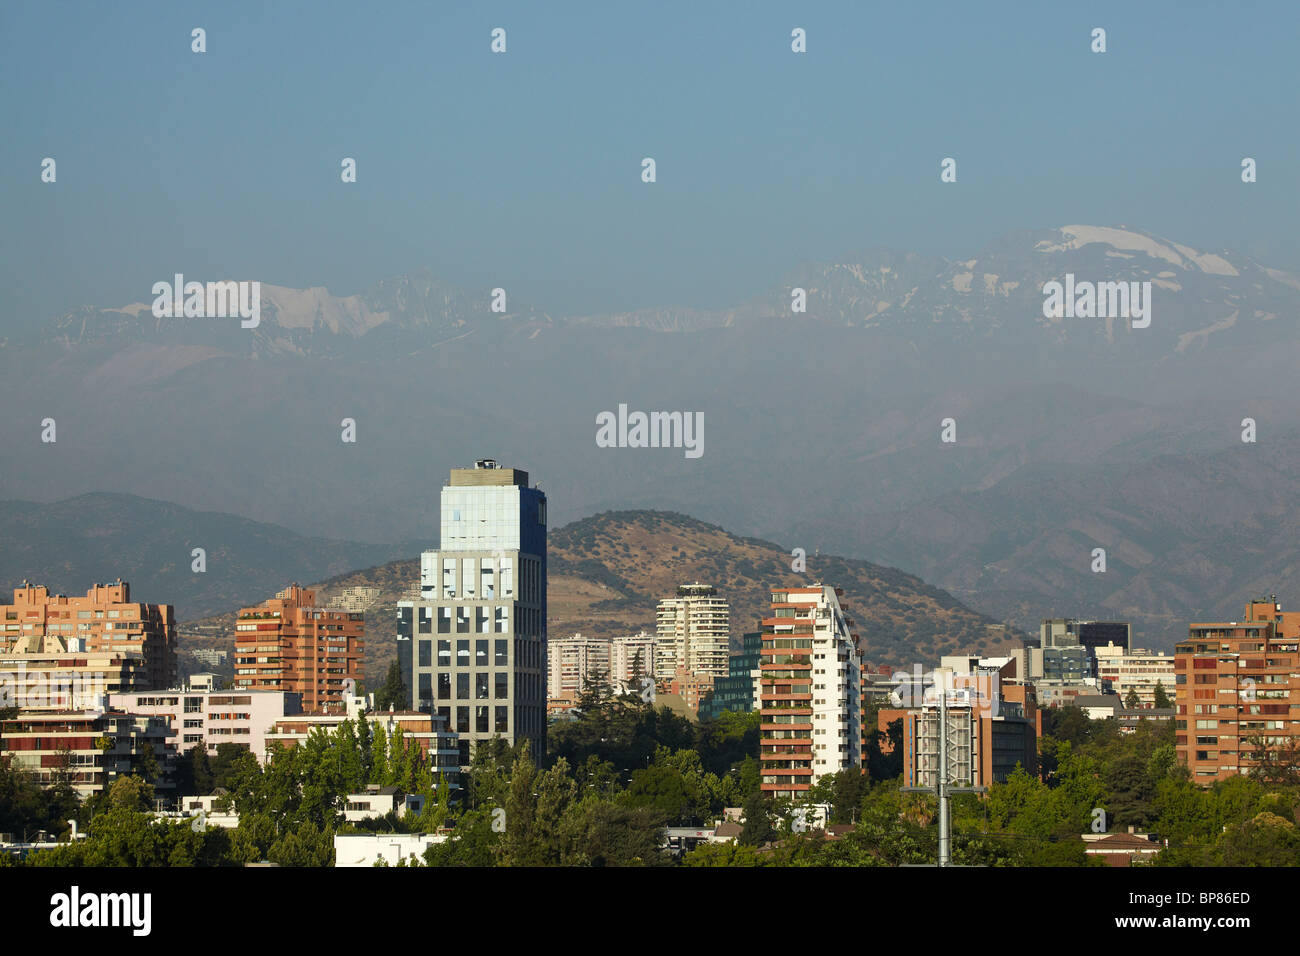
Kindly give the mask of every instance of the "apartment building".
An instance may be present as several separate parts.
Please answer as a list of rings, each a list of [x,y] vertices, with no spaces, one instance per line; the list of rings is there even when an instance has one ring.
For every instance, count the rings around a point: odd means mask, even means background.
[[[1175,659],[1173,655],[1138,649],[1129,650],[1113,645],[1095,647],[1098,680],[1127,704],[1130,692],[1136,694],[1140,706],[1147,708],[1156,707],[1155,690],[1158,683],[1170,701],[1174,701],[1176,680]]]
[[[727,601],[719,596],[714,586],[697,583],[678,586],[676,596],[662,599],[656,609],[656,654],[655,677],[661,681],[671,681],[679,669],[694,675],[708,675],[717,678],[729,676],[730,607]]]
[[[176,681],[176,621],[172,606],[131,601],[130,586],[119,579],[116,583],[91,586],[83,598],[51,594],[48,587],[26,583],[14,591],[13,603],[1,605],[0,656],[11,657],[70,650],[74,646],[92,653],[112,652],[137,655],[143,663],[138,678],[148,689],[171,687]]]
[[[1194,781],[1204,786],[1240,773],[1249,773],[1258,765],[1260,749],[1295,747],[1300,731],[1300,623],[1300,612],[1284,612],[1274,596],[1248,601],[1243,621],[1190,623],[1189,637],[1175,647],[1176,697],[1176,747],[1180,760],[1188,767]]]
[[[154,783],[159,792],[163,792],[175,786],[166,774],[172,754],[168,744],[168,729],[165,723],[154,717],[116,712],[24,712],[0,722],[0,758],[7,759],[11,768],[30,773],[39,785],[46,787],[65,778],[81,799],[105,791],[118,777],[141,771],[145,749],[153,751],[153,762],[162,775]]]
[[[760,676],[760,759],[761,789],[777,798],[798,799],[823,776],[849,768],[859,769],[861,757],[860,667],[859,640],[840,600],[843,591],[819,584],[813,587],[780,588],[772,590],[770,615],[761,621]]]
[[[259,605],[241,609],[237,615],[234,678],[235,690],[273,690],[300,695],[304,712],[338,713],[345,709],[345,696],[353,691],[364,675],[364,626],[362,613],[317,608],[315,591],[294,584]]]
[[[512,744],[526,738],[538,759],[545,748],[547,681],[547,632],[546,495],[530,485],[528,473],[481,458],[472,469],[453,469],[441,497],[441,547],[422,553],[420,600],[398,602],[398,658],[415,710],[442,715],[459,738],[463,766],[469,768],[472,745],[499,737]]]
[[[552,700],[577,700],[588,681],[602,681],[614,692],[639,691],[634,685],[637,675],[653,680],[655,656],[655,638],[641,631],[638,635],[611,637],[586,637],[580,633],[561,638],[549,638],[547,652],[547,697]]]
[[[31,712],[40,711],[103,710],[113,693],[146,688],[150,683],[143,657],[139,653],[113,650],[85,650],[83,638],[48,636],[41,638],[32,637],[23,642],[24,652],[0,657],[0,708],[15,707]]]
[[[108,696],[112,709],[129,713],[157,717],[168,729],[168,741],[179,755],[202,745],[210,755],[215,755],[218,744],[233,743],[251,751],[260,762],[266,760],[267,736],[277,721],[287,716],[302,714],[301,694],[275,690],[204,690],[191,687],[183,690],[112,693]]]

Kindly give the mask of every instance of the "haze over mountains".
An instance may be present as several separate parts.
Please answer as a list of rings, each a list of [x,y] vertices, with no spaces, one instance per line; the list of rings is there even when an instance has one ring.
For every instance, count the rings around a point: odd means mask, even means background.
[[[721,311],[673,307],[575,318],[548,314],[510,296],[504,316],[489,311],[490,289],[459,289],[432,270],[383,281],[353,297],[264,286],[261,326],[245,331],[236,319],[154,319],[145,289],[137,306],[84,309],[48,322],[33,321],[0,348],[4,497],[47,501],[94,491],[125,492],[284,525],[303,535],[374,542],[436,541],[438,494],[448,469],[487,455],[528,470],[550,496],[553,526],[606,509],[650,508],[684,512],[734,531],[900,567],[951,591],[972,608],[1028,628],[1047,615],[1090,614],[1133,619],[1146,643],[1167,647],[1192,619],[1236,615],[1248,589],[1275,591],[1286,604],[1299,568],[1289,504],[1300,459],[1300,402],[1291,383],[1299,355],[1300,279],[1228,250],[1199,250],[1131,228],[1072,226],[1010,234],[959,262],[882,249],[795,267],[749,299]],[[1082,280],[1153,282],[1151,327],[1131,330],[1122,320],[1043,318],[1043,283],[1068,273]],[[679,449],[596,448],[595,417],[622,404],[632,409],[704,412],[704,457],[687,461]],[[790,288],[808,290],[808,313],[790,313]],[[1109,549],[1106,575],[1088,570],[1093,547]],[[1239,440],[1244,417],[1258,420],[1258,445]],[[40,421],[57,420],[58,443],[40,443]],[[340,442],[340,420],[357,420],[357,444]],[[957,443],[940,443],[940,421],[957,420]],[[188,280],[264,278],[185,275]]]

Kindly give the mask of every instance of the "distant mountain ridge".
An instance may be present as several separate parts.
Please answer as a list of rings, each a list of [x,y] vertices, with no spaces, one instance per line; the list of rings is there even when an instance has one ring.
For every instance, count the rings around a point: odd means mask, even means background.
[[[621,313],[559,317],[508,297],[504,314],[490,311],[490,291],[459,288],[425,269],[379,281],[358,295],[336,296],[321,287],[299,290],[263,283],[261,326],[234,340],[210,320],[156,319],[145,300],[118,308],[86,307],[50,321],[38,335],[43,342],[68,347],[134,340],[210,346],[223,342],[238,355],[355,354],[358,343],[372,356],[427,348],[489,325],[528,332],[568,325],[677,332],[726,327],[769,318],[822,322],[903,336],[920,347],[940,334],[956,343],[1013,341],[1031,332],[1042,347],[1074,346],[1105,350],[1121,343],[1143,355],[1169,355],[1204,346],[1212,336],[1244,343],[1264,343],[1289,333],[1300,305],[1300,277],[1261,265],[1252,258],[1226,250],[1207,252],[1131,228],[1071,225],[1055,229],[1023,230],[994,239],[970,259],[952,260],[883,248],[852,254],[836,262],[795,265],[775,286],[731,307],[713,310],[662,306]],[[1091,281],[1151,281],[1155,288],[1157,320],[1137,337],[1120,323],[1044,319],[1042,285],[1069,272]],[[792,315],[790,290],[797,287],[807,292],[807,313]]]

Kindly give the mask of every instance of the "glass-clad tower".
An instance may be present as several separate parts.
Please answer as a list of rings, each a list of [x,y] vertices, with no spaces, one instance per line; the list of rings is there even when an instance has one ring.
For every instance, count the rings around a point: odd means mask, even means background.
[[[453,469],[441,494],[441,547],[421,554],[420,600],[398,603],[398,657],[414,710],[441,714],[459,735],[462,765],[468,768],[473,743],[498,736],[510,743],[527,738],[535,758],[544,753],[546,688],[546,497],[540,489],[529,487],[527,471],[499,467],[492,459],[482,459],[471,469]]]

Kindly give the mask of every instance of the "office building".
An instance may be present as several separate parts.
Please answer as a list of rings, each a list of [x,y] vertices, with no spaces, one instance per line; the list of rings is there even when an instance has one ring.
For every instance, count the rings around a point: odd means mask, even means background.
[[[757,709],[759,703],[757,694],[762,642],[761,631],[743,634],[741,652],[730,655],[728,676],[716,679],[713,684],[713,692],[700,704],[699,715],[701,720],[715,719],[725,712],[751,712]]]
[[[233,684],[235,690],[274,690],[300,695],[305,712],[336,713],[345,710],[345,697],[354,691],[364,674],[364,626],[362,613],[317,608],[315,591],[294,584],[261,604],[239,610],[236,623],[235,674]]]
[[[762,620],[760,658],[760,769],[762,790],[776,798],[798,799],[825,774],[859,768],[861,757],[860,695],[861,690],[859,640],[840,602],[841,590],[820,586],[773,589],[770,616]]]
[[[459,738],[462,764],[468,769],[473,745],[498,736],[511,744],[527,739],[537,760],[545,747],[547,683],[546,584],[546,495],[529,484],[528,472],[498,466],[492,459],[482,459],[471,469],[453,469],[441,496],[441,547],[422,553],[420,600],[398,602],[398,659],[416,711],[441,714]]]

